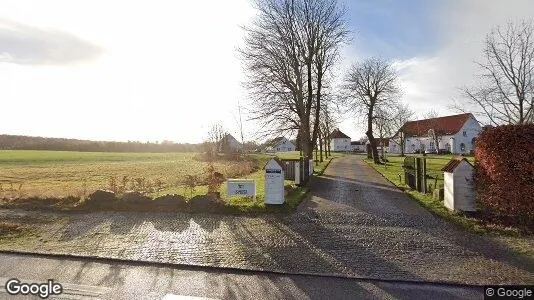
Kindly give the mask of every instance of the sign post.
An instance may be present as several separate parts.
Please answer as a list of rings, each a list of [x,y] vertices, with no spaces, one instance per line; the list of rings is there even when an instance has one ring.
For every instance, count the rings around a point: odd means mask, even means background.
[[[284,172],[282,168],[275,159],[271,159],[265,166],[265,196],[264,203],[269,204],[282,204],[285,202],[284,193]]]
[[[256,200],[256,194],[255,181],[252,179],[228,179],[227,184],[227,192],[228,196],[236,195],[239,196],[252,196],[254,201]]]

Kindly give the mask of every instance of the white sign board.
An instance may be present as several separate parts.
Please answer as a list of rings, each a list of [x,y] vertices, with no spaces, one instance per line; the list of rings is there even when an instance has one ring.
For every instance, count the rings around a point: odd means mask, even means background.
[[[272,158],[265,166],[265,197],[264,202],[267,204],[282,204],[285,202],[284,193],[284,172],[281,166]]]
[[[228,179],[227,184],[227,192],[228,196],[236,195],[241,196],[252,196],[255,201],[256,197],[256,193],[255,182],[253,179]]]

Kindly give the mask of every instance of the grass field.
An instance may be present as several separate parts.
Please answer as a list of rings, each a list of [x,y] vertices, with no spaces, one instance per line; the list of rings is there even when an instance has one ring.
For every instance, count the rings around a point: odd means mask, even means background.
[[[110,189],[110,179],[114,178],[116,184],[121,186],[123,177],[129,179],[125,186],[129,189],[130,184],[134,184],[137,178],[154,185],[159,181],[161,187],[148,194],[153,197],[170,193],[179,194],[188,197],[207,193],[207,185],[198,185],[191,194],[189,189],[183,185],[184,175],[196,175],[202,178],[205,174],[208,163],[194,159],[197,153],[117,153],[95,152],[47,151],[19,150],[1,150],[0,155],[0,199],[13,197],[20,198],[26,198],[36,196],[40,198],[69,196],[82,197],[86,196],[96,189]],[[222,185],[220,189],[221,195],[230,205],[245,206],[245,210],[259,209],[253,206],[263,205],[264,185],[264,175],[261,169],[271,155],[259,154],[250,154],[247,161],[231,161],[219,160],[214,163],[216,171],[223,173],[226,178],[246,178],[255,179],[258,197],[255,204],[250,199],[235,197],[226,200],[226,184]],[[299,198],[305,189],[296,189],[294,194],[290,195],[288,201],[294,198]],[[298,151],[289,153],[277,153],[288,157],[298,157]],[[323,170],[327,161],[316,167],[319,171]],[[290,185],[294,183],[290,181],[285,182]]]
[[[184,177],[186,174],[202,176],[206,170],[208,163],[194,159],[195,153],[110,153],[88,152],[50,151],[4,150],[0,152],[0,198],[12,195],[25,197],[29,196],[54,197],[71,195],[76,196],[81,196],[99,188],[108,188],[111,176],[120,182],[125,175],[131,183],[136,179],[141,179],[153,183],[160,181],[163,188],[162,193],[166,190],[179,188]],[[216,169],[227,177],[232,177],[251,172],[250,162],[217,161],[214,165]],[[255,157],[261,160],[261,156]]]

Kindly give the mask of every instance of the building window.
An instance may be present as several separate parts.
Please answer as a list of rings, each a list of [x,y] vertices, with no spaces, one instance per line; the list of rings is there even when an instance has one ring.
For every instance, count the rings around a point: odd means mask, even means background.
[[[474,147],[476,141],[476,137],[472,139],[471,142]]]
[[[432,140],[429,144],[429,150],[431,151],[435,151],[434,143]]]
[[[451,147],[450,143],[446,143],[445,148],[446,146],[447,151],[451,152]]]
[[[463,136],[466,137],[467,135],[466,131],[463,131]]]
[[[461,152],[465,152],[465,145],[466,144],[462,143],[461,142],[460,147]]]

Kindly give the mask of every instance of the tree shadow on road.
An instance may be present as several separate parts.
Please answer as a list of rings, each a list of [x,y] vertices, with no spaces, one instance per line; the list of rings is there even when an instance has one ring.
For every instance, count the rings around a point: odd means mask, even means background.
[[[390,247],[401,255],[413,255],[413,262],[426,262],[429,269],[434,269],[438,273],[444,273],[454,268],[461,268],[461,264],[468,264],[470,269],[468,273],[473,274],[473,278],[464,278],[475,282],[482,283],[494,281],[498,283],[507,282],[511,284],[518,281],[534,282],[534,260],[529,257],[519,255],[487,238],[464,231],[434,215],[428,212],[415,201],[399,190],[391,190],[371,185],[362,185],[353,181],[341,181],[325,177],[316,178],[312,190],[313,201],[307,202],[305,211],[311,218],[311,222],[320,222],[329,218],[339,226],[340,232],[347,231],[346,227],[351,225],[355,228],[376,228],[376,232],[386,235],[381,237],[378,233],[374,238],[379,240],[386,239],[392,234],[391,239],[396,242],[388,246],[386,242],[382,248]],[[349,206],[345,209],[329,209],[338,204]],[[406,236],[405,240],[397,239],[393,232],[397,232],[397,237]],[[497,273],[503,274],[493,274],[487,270],[492,269]],[[410,259],[403,258],[405,264]],[[355,245],[349,243],[350,248]],[[433,256],[438,259],[432,261]],[[462,280],[459,275],[458,281]]]

